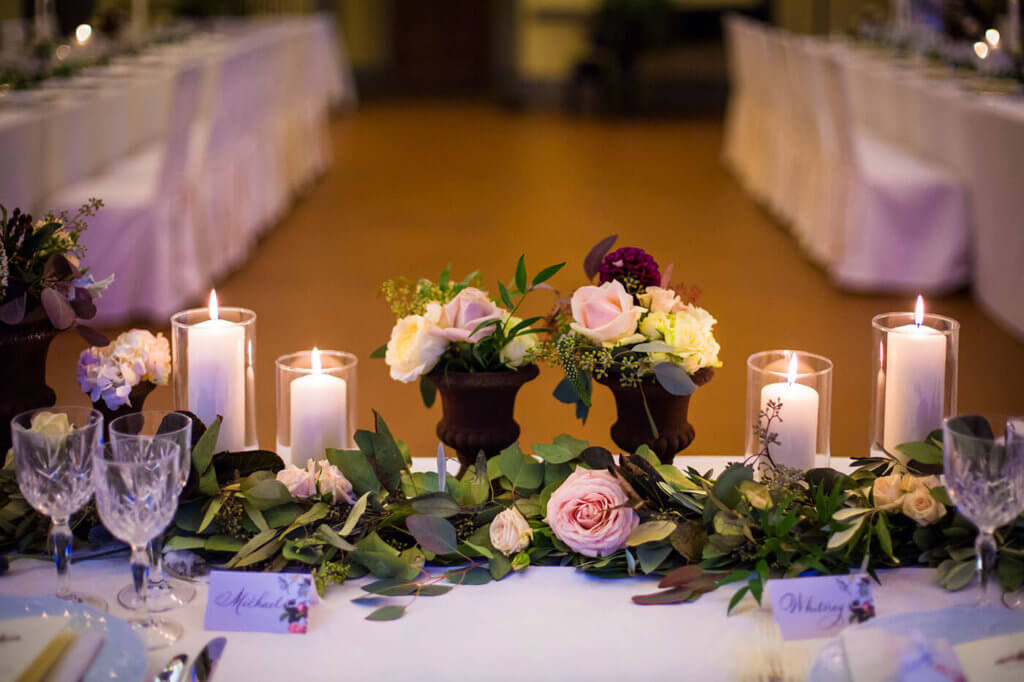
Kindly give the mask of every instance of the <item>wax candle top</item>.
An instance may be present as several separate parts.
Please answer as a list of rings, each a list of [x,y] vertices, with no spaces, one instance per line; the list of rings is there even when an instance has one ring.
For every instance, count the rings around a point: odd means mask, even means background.
[[[320,352],[317,347],[313,347],[311,354],[311,366],[313,375],[318,375],[322,373],[322,367],[321,363]]]
[[[894,332],[908,334],[922,335],[941,334],[940,331],[924,324],[924,316],[925,310],[923,297],[918,295],[913,316],[913,324],[907,324],[891,330]]]

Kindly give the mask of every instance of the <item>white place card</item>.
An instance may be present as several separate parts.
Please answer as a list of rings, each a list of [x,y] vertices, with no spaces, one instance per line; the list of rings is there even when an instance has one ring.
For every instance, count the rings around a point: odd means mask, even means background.
[[[306,574],[213,571],[210,575],[210,586],[204,622],[205,630],[301,634],[306,634],[311,591],[312,577]]]
[[[772,580],[768,582],[767,589],[772,604],[775,621],[779,626],[784,640],[798,640],[833,636],[848,625],[865,621],[875,616],[874,604],[871,592],[871,578],[865,573],[856,573],[844,576],[825,576]]]

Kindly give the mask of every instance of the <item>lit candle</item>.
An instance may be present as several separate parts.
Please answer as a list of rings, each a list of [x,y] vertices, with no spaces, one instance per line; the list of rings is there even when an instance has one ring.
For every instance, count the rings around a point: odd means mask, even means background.
[[[895,446],[908,442],[923,440],[932,430],[940,428],[943,414],[946,353],[946,338],[940,331],[924,325],[924,304],[922,297],[918,296],[914,317],[914,324],[904,325],[890,331],[888,335],[885,371],[885,390],[883,446],[889,452],[899,456]]]
[[[311,354],[311,373],[293,380],[290,384],[290,413],[291,463],[302,468],[309,459],[323,459],[326,448],[346,448],[346,396],[347,386],[345,380],[322,372],[320,353],[315,347]]]
[[[761,391],[761,409],[770,413],[767,402],[772,401],[782,405],[778,412],[779,419],[770,423],[769,432],[777,435],[777,442],[768,446],[774,463],[802,470],[814,468],[817,443],[819,393],[811,387],[796,383],[798,371],[797,353],[791,353],[787,381],[764,385]]]
[[[239,324],[220,319],[216,292],[211,290],[209,309],[209,319],[191,326],[188,331],[188,409],[208,425],[219,415],[223,417],[216,451],[239,451],[245,449],[245,331]]]

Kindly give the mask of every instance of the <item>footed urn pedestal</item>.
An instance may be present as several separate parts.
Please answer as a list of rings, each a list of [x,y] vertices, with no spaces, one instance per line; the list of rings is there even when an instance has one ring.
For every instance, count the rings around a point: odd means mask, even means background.
[[[129,403],[114,409],[109,408],[103,400],[94,401],[93,405],[95,409],[101,412],[104,418],[104,440],[109,443],[109,430],[111,422],[116,418],[130,414],[141,412],[146,398],[157,386],[151,382],[145,380],[133,387],[129,395]]]
[[[651,376],[644,379],[641,387],[622,386],[618,375],[609,374],[598,382],[608,386],[614,396],[617,412],[617,421],[611,426],[611,436],[616,445],[626,452],[633,453],[642,445],[649,446],[663,464],[671,464],[675,456],[691,444],[695,436],[695,430],[688,420],[688,409],[691,395],[679,396],[669,393]],[[713,368],[703,368],[690,377],[698,387],[706,384],[713,377]],[[657,429],[657,437],[651,427],[652,419]]]
[[[476,461],[478,453],[482,450],[488,459],[495,456],[518,439],[521,429],[514,419],[514,407],[516,395],[522,386],[540,375],[536,365],[530,364],[516,370],[472,373],[464,372],[433,372],[427,376],[437,387],[441,397],[443,415],[437,426],[436,433],[442,442],[456,450],[460,463],[459,477]]]

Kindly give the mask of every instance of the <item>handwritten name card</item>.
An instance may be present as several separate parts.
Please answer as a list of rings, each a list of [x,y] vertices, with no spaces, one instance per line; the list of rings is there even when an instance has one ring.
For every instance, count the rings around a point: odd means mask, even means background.
[[[306,633],[312,581],[311,575],[296,574],[246,573],[223,571],[212,571],[204,625],[206,630],[302,634]]]
[[[779,626],[784,640],[799,640],[833,636],[848,625],[865,621],[876,615],[872,598],[870,577],[862,572],[845,576],[827,576],[772,580],[767,584],[776,622]]]

